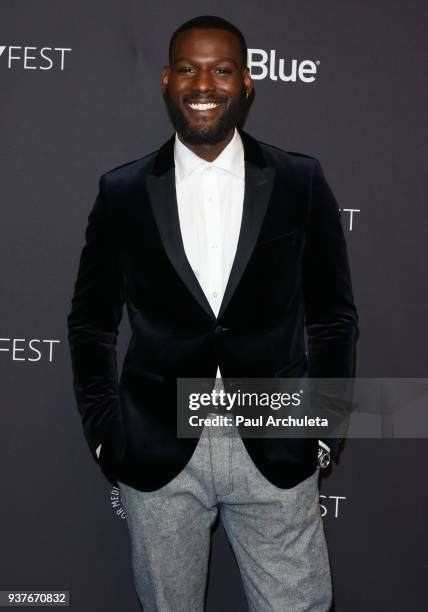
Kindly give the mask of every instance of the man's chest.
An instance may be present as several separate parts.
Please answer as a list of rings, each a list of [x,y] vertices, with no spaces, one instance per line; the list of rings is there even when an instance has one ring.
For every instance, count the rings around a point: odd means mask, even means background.
[[[221,258],[226,261],[236,249],[242,218],[244,194],[244,180],[225,172],[218,171],[214,168],[209,168],[202,172],[195,174],[180,182],[176,182],[176,194],[180,229],[185,249],[190,259],[196,264],[198,260],[217,259]]]

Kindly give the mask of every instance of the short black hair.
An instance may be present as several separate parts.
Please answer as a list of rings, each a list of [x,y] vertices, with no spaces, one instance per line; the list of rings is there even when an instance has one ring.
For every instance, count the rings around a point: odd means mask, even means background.
[[[169,64],[172,65],[172,59],[173,49],[176,39],[180,33],[194,28],[213,29],[220,29],[228,31],[235,35],[239,41],[241,52],[241,60],[243,69],[247,66],[247,43],[241,31],[231,23],[224,19],[216,16],[208,15],[202,15],[194,18],[184,23],[175,30],[170,40],[169,47]]]

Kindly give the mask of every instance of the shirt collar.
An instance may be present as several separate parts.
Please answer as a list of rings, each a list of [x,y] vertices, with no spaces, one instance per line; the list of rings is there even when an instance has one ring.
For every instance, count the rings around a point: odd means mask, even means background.
[[[215,167],[234,175],[240,178],[244,179],[244,151],[241,137],[235,126],[235,131],[231,140],[216,159],[211,162],[206,161],[197,155],[180,141],[176,132],[174,146],[174,158],[176,174],[176,179],[179,183],[193,173],[201,173],[206,167]]]

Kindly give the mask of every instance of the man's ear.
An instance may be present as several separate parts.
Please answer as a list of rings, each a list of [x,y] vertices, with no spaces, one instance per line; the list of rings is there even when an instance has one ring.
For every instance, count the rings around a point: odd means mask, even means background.
[[[161,75],[161,86],[163,93],[167,90],[169,79],[171,71],[169,65],[165,65],[162,70]]]
[[[250,97],[253,91],[254,85],[253,86],[253,81],[251,77],[250,71],[248,67],[245,67],[243,71],[243,79],[246,91],[247,91],[247,97]]]

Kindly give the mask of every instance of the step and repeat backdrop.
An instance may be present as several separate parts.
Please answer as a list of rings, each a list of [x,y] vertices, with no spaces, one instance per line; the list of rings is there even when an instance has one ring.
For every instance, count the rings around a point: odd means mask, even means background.
[[[348,246],[361,329],[357,374],[362,377],[426,377],[427,367],[427,211],[426,202],[427,137],[426,28],[428,9],[425,2],[312,0],[219,2],[119,0],[13,2],[0,1],[1,162],[0,166],[1,290],[0,352],[1,386],[0,464],[2,497],[0,507],[0,590],[68,590],[71,608],[83,612],[139,611],[133,584],[128,533],[119,493],[102,475],[87,448],[73,394],[66,325],[87,219],[97,193],[99,176],[107,170],[156,150],[172,133],[160,91],[160,70],[166,62],[170,35],[182,22],[201,14],[216,14],[236,24],[247,38],[249,63],[255,86],[255,96],[244,129],[261,141],[319,158],[339,203]],[[336,612],[424,610],[427,604],[427,440],[402,439],[348,439],[340,460],[320,481],[320,503],[331,556]],[[220,524],[213,535],[206,610],[246,611],[247,607],[237,566]],[[124,313],[118,343],[119,368],[130,337],[127,318]]]

